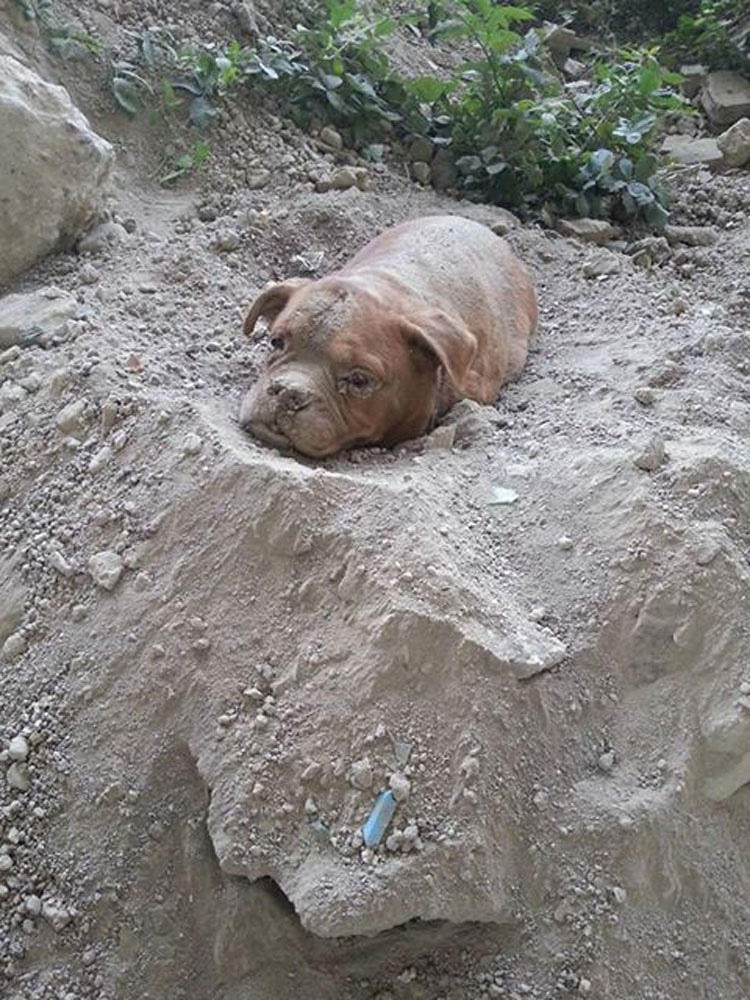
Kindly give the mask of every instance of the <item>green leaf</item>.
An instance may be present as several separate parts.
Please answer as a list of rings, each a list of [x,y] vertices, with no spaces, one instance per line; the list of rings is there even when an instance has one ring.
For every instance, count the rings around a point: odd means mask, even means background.
[[[338,91],[326,91],[326,98],[328,102],[335,110],[344,115],[350,115],[351,110],[343,98],[339,95]]]
[[[632,181],[627,186],[627,191],[638,205],[642,206],[655,200],[652,190],[647,186],[638,181]]]
[[[188,112],[190,121],[195,127],[202,128],[208,126],[216,116],[217,112],[215,108],[205,96],[199,96],[190,101]]]
[[[491,177],[495,176],[506,170],[508,166],[507,162],[502,161],[498,161],[486,165],[485,168],[487,175]]]
[[[142,106],[142,101],[139,89],[134,82],[118,75],[112,80],[111,89],[114,98],[119,107],[132,116],[136,115]]]
[[[636,161],[634,173],[635,179],[645,184],[653,174],[658,164],[657,158],[653,154],[645,153]]]
[[[434,76],[424,75],[408,81],[408,88],[417,99],[428,104],[434,104],[447,94],[453,86],[452,82],[448,82],[441,80]]]
[[[195,167],[201,166],[210,156],[211,151],[208,143],[204,141],[198,144],[197,144],[193,151],[192,160]]]
[[[383,18],[374,25],[374,36],[380,38],[390,36],[395,31],[397,26],[395,21],[391,18]]]

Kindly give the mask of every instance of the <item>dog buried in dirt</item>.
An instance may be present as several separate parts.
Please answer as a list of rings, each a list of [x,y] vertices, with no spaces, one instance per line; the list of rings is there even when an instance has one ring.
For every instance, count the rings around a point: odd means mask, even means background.
[[[494,401],[504,383],[517,377],[525,364],[529,341],[537,322],[536,296],[528,273],[506,242],[483,225],[459,216],[427,216],[385,230],[339,270],[319,280],[295,278],[272,285],[255,299],[244,322],[245,334],[251,335],[260,316],[268,321],[271,353],[264,370],[241,404],[240,424],[261,441],[314,458],[322,458],[352,447],[377,444],[388,446],[422,435],[458,400],[465,397],[486,405]]]

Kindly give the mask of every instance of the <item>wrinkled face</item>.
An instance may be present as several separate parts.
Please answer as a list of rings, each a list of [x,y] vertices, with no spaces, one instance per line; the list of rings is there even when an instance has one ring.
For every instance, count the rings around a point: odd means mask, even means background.
[[[246,322],[246,332],[252,329],[259,315],[268,318],[270,355],[264,370],[241,404],[240,424],[261,440],[281,448],[293,448],[307,456],[321,458],[354,446],[379,443],[390,444],[423,434],[436,408],[436,372],[439,362],[435,354],[415,337],[401,316],[384,309],[365,293],[354,291],[341,281],[326,279],[314,282],[291,281],[275,286],[256,300]]]

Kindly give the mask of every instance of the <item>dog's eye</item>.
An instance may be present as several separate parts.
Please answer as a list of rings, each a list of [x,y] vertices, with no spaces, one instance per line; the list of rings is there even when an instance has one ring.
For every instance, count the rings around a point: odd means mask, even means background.
[[[343,376],[339,380],[339,391],[344,394],[350,394],[356,396],[365,396],[370,394],[376,387],[376,381],[375,377],[366,371],[358,369],[350,372]]]
[[[283,349],[285,344],[283,337],[277,335],[270,338],[270,345],[273,351],[279,351]]]

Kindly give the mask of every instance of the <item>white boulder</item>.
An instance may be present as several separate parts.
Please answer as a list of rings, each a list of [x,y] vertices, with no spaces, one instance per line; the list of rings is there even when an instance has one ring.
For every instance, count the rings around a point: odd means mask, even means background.
[[[6,283],[46,253],[72,242],[101,210],[114,162],[114,151],[109,143],[94,132],[63,87],[48,83],[35,72],[0,46],[0,175],[0,285]]]

